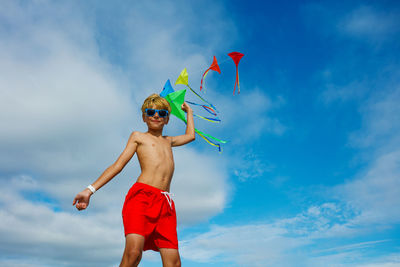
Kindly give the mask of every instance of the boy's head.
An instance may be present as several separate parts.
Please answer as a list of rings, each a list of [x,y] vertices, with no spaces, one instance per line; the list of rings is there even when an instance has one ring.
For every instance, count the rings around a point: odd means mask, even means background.
[[[163,126],[167,124],[169,120],[169,115],[171,112],[171,108],[167,100],[159,95],[157,94],[153,94],[148,97],[145,100],[141,108],[142,112],[143,121],[147,124],[149,128],[154,129],[161,129],[162,131]],[[167,116],[161,116],[165,114],[160,115],[160,111],[154,112],[155,111],[150,112],[146,112],[146,109],[167,110],[168,112]]]
[[[162,97],[158,94],[153,94],[148,97],[145,100],[143,104],[141,109],[143,114],[145,114],[145,109],[153,108],[156,109],[163,109],[168,110],[169,115],[171,111],[171,109],[170,105],[166,99]]]

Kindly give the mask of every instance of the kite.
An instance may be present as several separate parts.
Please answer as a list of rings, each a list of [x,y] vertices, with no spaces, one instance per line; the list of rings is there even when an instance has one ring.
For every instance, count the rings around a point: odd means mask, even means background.
[[[170,104],[171,108],[171,113],[186,123],[187,123],[185,113],[181,108],[181,107],[184,102],[185,95],[186,93],[186,89],[185,89],[177,91],[173,92],[172,92],[166,95],[165,98]],[[227,142],[207,134],[195,128],[195,132],[199,135],[207,142],[211,145],[214,146],[218,147],[219,151],[220,153],[221,151],[221,145],[218,143],[222,143],[224,144]],[[169,88],[164,88],[160,96],[165,94]],[[169,82],[167,81],[166,85]],[[171,88],[173,91],[172,87]]]
[[[236,66],[236,77],[234,89],[233,94],[235,93],[236,85],[238,86],[238,94],[240,93],[239,76],[238,69],[238,65],[241,59],[244,55],[244,54],[237,52],[232,52],[228,54],[233,60]]]
[[[208,106],[195,103],[194,102],[186,101],[186,102],[190,104],[199,106],[203,107],[206,111],[215,116],[216,116],[216,118],[204,117],[196,114],[192,114],[195,116],[203,119],[208,121],[216,123],[221,121],[217,116],[217,114],[212,108]],[[160,96],[164,98],[169,94],[175,91],[173,89],[169,79],[168,79],[164,86],[164,87],[161,93],[160,92]]]
[[[212,108],[215,114],[217,110],[211,103],[210,103],[202,97],[189,86],[188,79],[188,74],[186,68],[184,68],[181,73],[177,79],[175,83],[175,85],[180,84],[186,85],[192,92],[202,100],[210,106],[208,106],[211,110]]]
[[[210,70],[217,71],[220,75],[221,73],[220,68],[219,68],[217,60],[215,56],[214,55],[213,61],[211,65],[204,73],[201,80],[200,91],[202,90],[203,86],[203,80],[206,76]]]
[[[180,108],[185,101],[186,88],[175,92],[169,80],[167,80],[161,93],[160,92],[160,96],[165,98],[169,103],[171,107],[171,113],[181,120],[187,123],[185,112]],[[217,118],[212,118],[200,116],[196,114],[193,115],[211,122],[219,122],[221,121],[217,116],[218,111],[211,103],[206,100],[190,87],[188,80],[188,75],[187,70],[188,69],[184,68],[176,80],[175,85],[182,84],[186,86],[198,97],[208,105],[200,104],[187,101],[186,102],[190,104],[200,106],[204,108],[209,113]],[[233,94],[235,94],[236,86],[238,87],[238,94],[240,94],[240,89],[238,67],[240,61],[244,54],[237,52],[232,52],[227,55],[232,58],[236,66],[236,77]],[[220,153],[221,151],[221,147],[220,143],[224,144],[227,142],[207,134],[195,128],[195,132],[203,138],[207,142],[211,145],[218,147]],[[216,57],[214,55],[213,61],[210,67],[203,73],[200,88],[200,92],[203,88],[203,83],[205,78],[210,70],[216,71],[219,73],[221,73]]]

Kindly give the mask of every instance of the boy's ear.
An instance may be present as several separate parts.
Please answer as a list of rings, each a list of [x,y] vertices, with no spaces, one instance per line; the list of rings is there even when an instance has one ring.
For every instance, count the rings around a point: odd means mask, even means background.
[[[168,124],[169,120],[170,117],[168,116],[167,115],[165,124]]]
[[[142,113],[142,116],[143,122],[146,122],[146,119],[145,121],[146,117],[144,113]]]

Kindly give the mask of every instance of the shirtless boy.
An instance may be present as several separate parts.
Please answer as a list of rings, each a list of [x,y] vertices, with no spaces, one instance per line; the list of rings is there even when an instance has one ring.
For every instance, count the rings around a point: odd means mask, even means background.
[[[153,94],[146,99],[142,107],[142,113],[143,121],[148,125],[148,131],[144,133],[140,132],[132,132],[125,149],[114,163],[106,169],[98,179],[75,197],[73,203],[79,211],[88,208],[90,196],[108,182],[120,172],[136,152],[141,168],[141,174],[126,196],[122,212],[126,243],[120,267],[137,266],[141,259],[142,251],[151,249],[160,252],[163,266],[181,266],[177,238],[175,205],[169,193],[174,167],[172,147],[187,144],[195,139],[195,134],[192,109],[185,102],[181,107],[187,114],[187,127],[184,135],[171,137],[162,135],[163,127],[168,123],[171,110],[168,102],[157,94]]]

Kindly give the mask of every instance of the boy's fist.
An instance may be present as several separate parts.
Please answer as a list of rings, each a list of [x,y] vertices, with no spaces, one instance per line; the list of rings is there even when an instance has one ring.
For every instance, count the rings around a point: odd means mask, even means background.
[[[185,102],[184,102],[181,107],[181,109],[187,113],[190,111],[192,111],[191,107]]]
[[[86,189],[81,192],[77,194],[73,201],[73,205],[77,204],[76,205],[76,208],[79,210],[83,210],[87,208],[89,204],[90,197],[92,193],[90,190]]]

